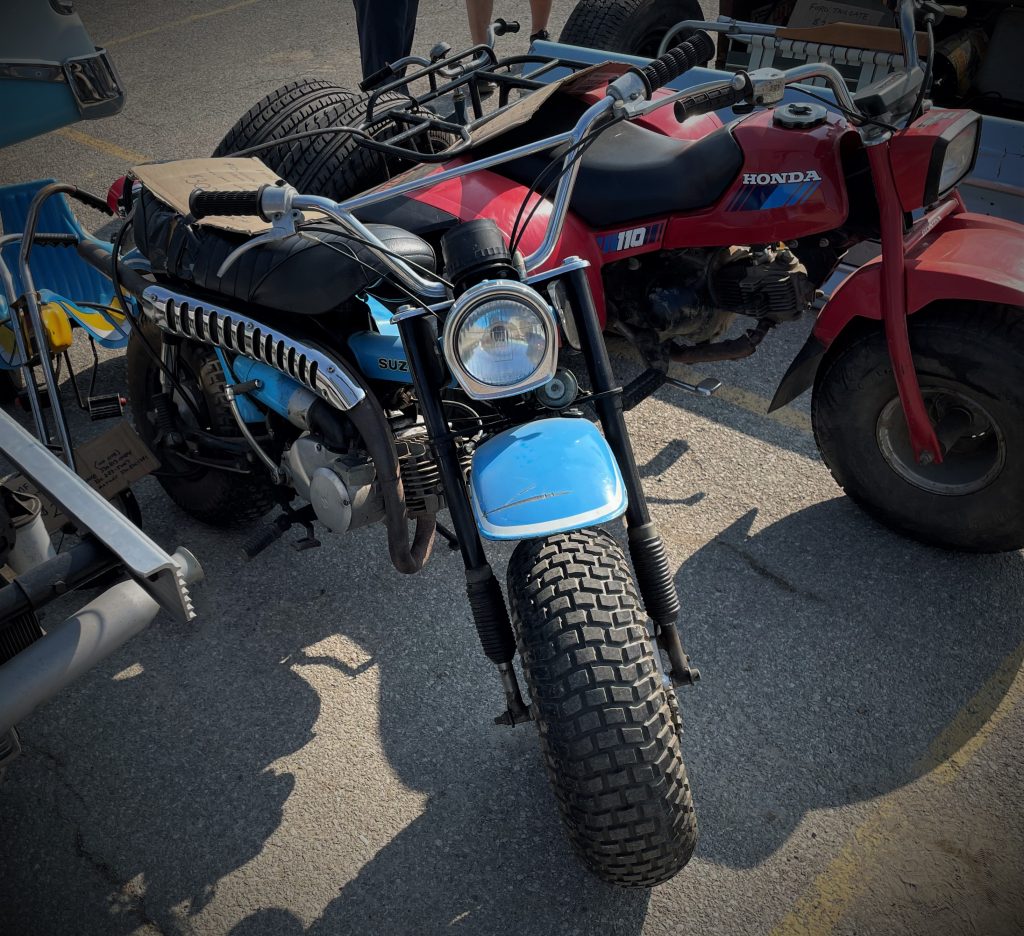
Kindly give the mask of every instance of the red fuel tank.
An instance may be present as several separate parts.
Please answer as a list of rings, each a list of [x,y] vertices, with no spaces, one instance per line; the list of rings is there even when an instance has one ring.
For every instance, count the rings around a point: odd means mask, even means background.
[[[661,247],[665,248],[716,246],[784,241],[835,229],[846,220],[849,205],[840,153],[841,140],[852,131],[842,116],[828,111],[823,122],[811,127],[789,127],[778,124],[773,109],[748,116],[734,125],[733,135],[744,155],[743,166],[735,181],[712,207],[670,218]]]

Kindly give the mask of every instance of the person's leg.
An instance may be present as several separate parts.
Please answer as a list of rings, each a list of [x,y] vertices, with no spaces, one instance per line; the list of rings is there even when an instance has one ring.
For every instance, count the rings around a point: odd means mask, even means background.
[[[487,28],[492,21],[493,11],[493,0],[466,0],[467,11],[471,38],[474,45],[486,43]],[[550,7],[550,0],[543,0],[548,3]]]
[[[388,64],[408,55],[411,49],[415,29],[418,0],[353,0],[355,6],[362,70],[364,78],[378,71]]]
[[[531,38],[547,38],[547,28],[552,7],[553,0],[530,0],[531,16]]]
[[[407,56],[411,54],[417,20],[419,0],[406,0],[405,15],[405,36],[402,57]],[[433,40],[436,37],[428,37]]]

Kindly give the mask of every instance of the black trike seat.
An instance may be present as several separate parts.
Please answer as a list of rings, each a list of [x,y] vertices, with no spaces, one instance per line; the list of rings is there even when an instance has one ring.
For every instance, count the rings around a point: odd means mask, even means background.
[[[605,228],[661,215],[697,210],[713,205],[735,179],[743,164],[743,153],[726,126],[694,141],[678,140],[626,121],[604,130],[584,152],[570,204],[571,209],[593,227]],[[577,98],[556,93],[529,122],[481,146],[474,154],[481,156],[523,145],[568,129],[582,115],[586,105]],[[500,165],[494,171],[527,186],[533,184],[542,170],[553,161],[565,155],[568,143]],[[556,169],[547,174],[548,182],[556,176]]]

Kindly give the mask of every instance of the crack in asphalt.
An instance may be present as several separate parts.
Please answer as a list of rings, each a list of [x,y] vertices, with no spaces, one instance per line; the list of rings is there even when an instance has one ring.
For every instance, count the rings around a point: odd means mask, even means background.
[[[86,862],[116,893],[124,901],[120,906],[136,915],[142,924],[150,926],[159,936],[164,936],[164,931],[150,915],[146,906],[144,895],[135,893],[129,889],[129,882],[122,881],[112,866],[87,848],[81,826],[63,811],[58,800],[53,803],[54,812],[61,821],[73,828],[75,855]],[[63,761],[56,755],[34,744],[30,746],[23,743],[24,752],[35,757],[49,769],[61,787],[84,807],[88,808],[86,801],[67,777]]]
[[[142,924],[152,927],[160,936],[164,936],[164,932],[157,922],[151,917],[146,907],[144,895],[134,893],[129,889],[127,881],[123,883],[113,867],[100,857],[94,854],[86,847],[83,834],[80,826],[76,826],[74,834],[75,851],[76,856],[86,861],[97,874],[125,900],[123,907],[130,910],[138,917]]]
[[[748,552],[736,544],[720,538],[717,543],[741,559],[755,572],[781,589],[789,593],[809,600],[818,604],[827,604],[826,599],[814,592],[797,586],[762,563]]]

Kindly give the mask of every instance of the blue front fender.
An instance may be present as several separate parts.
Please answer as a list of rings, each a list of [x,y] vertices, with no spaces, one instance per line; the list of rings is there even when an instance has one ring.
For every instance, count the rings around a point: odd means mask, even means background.
[[[480,446],[473,456],[470,480],[470,498],[482,537],[493,540],[523,540],[597,525],[620,516],[626,509],[627,499],[621,474],[610,448],[596,426],[582,418],[551,418],[525,424],[497,435]]]

